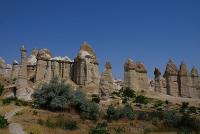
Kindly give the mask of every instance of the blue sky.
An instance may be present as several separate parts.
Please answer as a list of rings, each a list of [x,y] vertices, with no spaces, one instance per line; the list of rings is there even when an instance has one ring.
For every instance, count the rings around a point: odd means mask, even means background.
[[[89,42],[97,54],[100,64],[100,69],[102,72],[105,61],[107,60],[111,61],[113,68],[113,73],[114,77],[119,77],[123,78],[123,65],[126,59],[130,56],[135,61],[142,61],[146,66],[149,72],[149,76],[153,78],[153,72],[155,67],[159,67],[163,72],[169,58],[172,58],[177,65],[182,61],[188,64],[190,69],[194,65],[200,70],[200,1],[198,0],[0,0],[0,56],[4,58],[9,62],[20,57],[19,49],[21,44],[25,44],[30,54],[31,48],[49,48],[54,56],[62,55],[66,55],[73,59],[76,55],[81,44],[85,41]]]

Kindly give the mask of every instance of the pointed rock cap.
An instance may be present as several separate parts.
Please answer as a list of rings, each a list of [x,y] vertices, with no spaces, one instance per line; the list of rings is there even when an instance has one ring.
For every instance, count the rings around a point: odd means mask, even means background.
[[[136,62],[136,71],[140,73],[147,73],[147,68],[146,70],[145,65],[141,62]]]
[[[44,49],[39,50],[37,55],[37,59],[46,60],[50,60],[52,57],[52,55],[49,49],[44,48]]]
[[[135,70],[135,65],[132,60],[133,59],[127,58],[129,59],[125,62],[124,66],[124,70],[127,71],[131,70]]]
[[[112,66],[110,62],[108,60],[105,65],[105,69],[112,69]]]
[[[161,74],[160,70],[157,68],[155,68],[154,72],[155,78],[159,77]]]
[[[84,41],[80,48],[80,51],[85,51],[89,53],[91,55],[96,57],[96,54],[95,53],[89,44],[90,43],[88,43],[85,41]]]
[[[198,76],[198,71],[195,67],[194,65],[191,71],[191,76],[194,77],[198,77],[199,75]]]
[[[188,65],[184,64],[184,62],[181,62],[180,68],[178,73],[179,73],[180,76],[188,76],[189,73],[188,72],[187,66]]]
[[[169,75],[173,76],[176,75],[174,76],[178,75],[178,71],[176,66],[172,60],[170,59],[167,64],[165,72],[165,75]]]
[[[24,52],[28,51],[26,50],[25,45],[22,45],[20,50],[22,51],[26,51]]]

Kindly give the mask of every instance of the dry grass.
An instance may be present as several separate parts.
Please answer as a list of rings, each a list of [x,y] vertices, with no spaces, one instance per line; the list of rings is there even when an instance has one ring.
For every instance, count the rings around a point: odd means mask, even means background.
[[[13,105],[15,104],[12,104],[8,105],[0,105],[0,115],[5,115],[5,113],[10,111],[16,108],[18,106]]]
[[[5,129],[0,129],[0,134],[9,134],[8,128],[3,128]]]

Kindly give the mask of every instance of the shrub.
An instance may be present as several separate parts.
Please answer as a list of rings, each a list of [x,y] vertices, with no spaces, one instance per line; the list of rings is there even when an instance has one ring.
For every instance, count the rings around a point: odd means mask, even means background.
[[[135,91],[128,87],[124,89],[123,90],[123,95],[122,93],[123,97],[131,98],[133,98],[137,95],[135,95]]]
[[[163,104],[163,102],[161,101],[156,101],[154,105],[154,108],[157,108],[162,106]]]
[[[170,111],[166,112],[165,112],[163,116],[163,121],[165,126],[173,128],[176,128],[180,120],[180,118],[174,113],[176,112]]]
[[[0,128],[4,128],[8,126],[8,122],[6,118],[5,120],[5,117],[0,115]]]
[[[81,118],[86,119],[96,120],[99,116],[100,115],[99,108],[98,104],[97,104],[94,102],[86,102],[80,106],[81,112],[80,110],[81,114]]]
[[[124,106],[121,111],[121,117],[123,118],[127,118],[131,120],[134,119],[134,114],[133,110],[131,106],[127,104],[127,105]]]
[[[127,118],[131,120],[134,119],[134,114],[133,110],[131,106],[127,104],[128,105],[126,105],[122,108],[114,108],[113,106],[109,106],[107,110],[107,116],[108,120],[117,120],[121,118]]]
[[[120,109],[118,109],[114,107],[111,105],[110,105],[107,110],[107,116],[108,120],[118,120],[120,117]]]
[[[189,112],[192,113],[197,113],[197,111],[196,107],[192,106],[190,107],[189,108]]]
[[[136,97],[135,100],[136,103],[145,104],[147,104],[149,102],[147,97],[143,96],[144,95],[140,95]]]
[[[1,83],[0,85],[0,96],[1,96],[4,90],[4,87]]]
[[[98,123],[96,127],[91,129],[89,132],[89,134],[109,134],[109,132],[107,128],[107,123],[105,122],[101,123]]]
[[[180,108],[180,112],[183,113],[187,112],[187,111],[189,104],[188,102],[182,102],[182,106]]]
[[[65,123],[65,129],[70,130],[76,130],[77,129],[77,125],[76,121],[69,121]]]
[[[64,110],[69,109],[71,100],[73,96],[72,95],[72,90],[69,85],[64,85],[64,83],[62,82],[58,82],[58,80],[59,79],[55,78],[54,79],[53,78],[49,84],[44,84],[41,89],[36,92],[34,96],[35,96],[36,100],[35,102],[36,106],[38,105],[39,107],[46,108],[52,110]]]
[[[16,101],[18,99],[15,97],[8,97],[10,98],[6,98],[2,100],[3,104],[6,105]]]
[[[92,101],[96,103],[99,103],[100,101],[100,97],[96,95],[92,95]]]

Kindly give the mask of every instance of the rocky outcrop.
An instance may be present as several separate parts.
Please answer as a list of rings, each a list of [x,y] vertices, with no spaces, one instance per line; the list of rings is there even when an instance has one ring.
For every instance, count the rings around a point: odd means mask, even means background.
[[[190,97],[195,98],[200,98],[200,81],[199,77],[200,79],[198,72],[198,71],[194,66],[191,71],[191,80],[192,86],[190,90]]]
[[[159,93],[166,94],[167,94],[166,84],[166,80],[162,77],[160,70],[157,68],[155,68],[154,73],[154,77],[155,75],[154,80],[154,91]]]
[[[30,100],[31,100],[31,96],[33,92],[32,87],[31,89],[29,85],[28,85],[27,64],[27,51],[25,47],[23,45],[21,48],[21,63],[20,68],[16,85],[17,90],[16,91],[16,95],[15,93],[16,97],[18,97],[19,99]]]
[[[87,42],[84,42],[80,49],[80,50],[77,56],[74,61],[73,65],[73,69],[72,80],[78,85],[84,86],[93,85],[99,85],[100,76],[99,75],[99,69],[98,65],[99,65],[96,55],[90,46]]]
[[[172,60],[169,60],[168,64],[167,64],[164,76],[166,80],[167,94],[170,95],[175,96],[179,96],[178,80],[177,75],[178,75],[178,71],[176,66],[173,62]]]
[[[164,80],[161,76],[161,74],[159,70],[157,69],[155,69],[154,73],[155,77],[154,82],[155,80],[155,86],[154,88],[156,92],[162,93],[178,97],[193,98],[197,99],[200,98],[200,87],[199,83],[200,83],[199,79],[198,70],[194,67],[192,68],[191,73],[188,72],[187,65],[182,62],[178,71],[176,67],[172,60],[169,60],[168,64],[167,64],[164,76]]]
[[[99,95],[102,100],[106,100],[109,99],[111,93],[113,89],[113,84],[112,71],[112,67],[110,63],[111,62],[106,62],[105,67],[105,69],[101,76],[100,80],[99,89]]]
[[[190,96],[190,92],[192,85],[191,77],[190,76],[188,72],[187,65],[182,62],[180,66],[180,68],[178,74],[178,78],[179,90],[179,94],[181,97],[185,97],[189,98]]]
[[[145,64],[143,64],[139,62],[133,63],[133,61],[129,58],[125,64],[124,65],[124,85],[125,87],[129,87],[135,90],[139,90],[139,91],[148,89],[149,88],[149,84],[147,75],[147,71],[144,65]]]
[[[12,66],[10,64],[6,64],[4,59],[1,57],[0,58],[0,74],[3,78],[4,77],[10,78],[11,70],[12,70]]]

